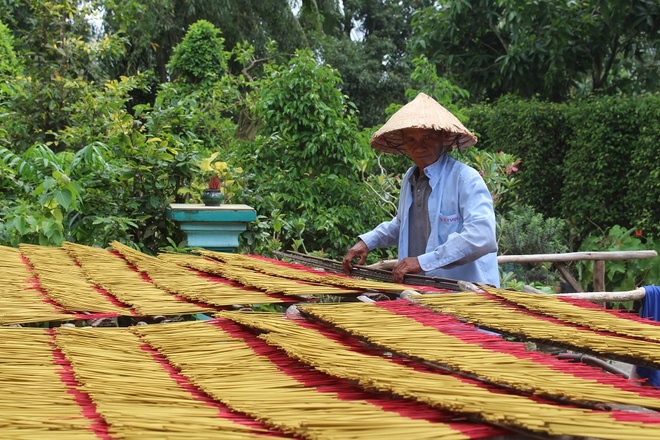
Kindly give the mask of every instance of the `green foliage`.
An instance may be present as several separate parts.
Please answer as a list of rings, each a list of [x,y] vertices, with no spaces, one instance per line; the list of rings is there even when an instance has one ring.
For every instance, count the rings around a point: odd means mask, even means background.
[[[38,78],[21,76],[8,83],[3,87],[4,93],[0,94],[0,121],[5,131],[1,134],[5,145],[11,145],[15,151],[24,151],[37,142],[47,144],[55,140],[53,134],[66,127],[73,125],[70,116],[71,105],[88,93],[90,84],[81,79],[70,79],[63,77],[55,77],[48,81],[43,81]]]
[[[546,217],[559,217],[561,213],[560,199],[563,182],[563,163],[567,148],[566,141],[571,134],[570,126],[566,122],[565,107],[561,105],[509,98],[502,99],[491,105],[480,105],[469,108],[466,112],[470,119],[470,124],[479,135],[478,149],[491,152],[504,151],[520,159],[519,170],[516,174],[516,193],[519,203],[532,206]]]
[[[505,98],[490,106],[474,106],[467,111],[471,124],[480,135],[479,147],[488,151],[504,150],[522,159],[516,176],[518,181],[515,192],[520,204],[533,206],[535,210],[547,217],[561,217],[567,222],[572,234],[571,240],[579,244],[596,227],[610,227],[617,224],[627,227],[639,227],[654,235],[660,233],[660,212],[655,201],[660,197],[660,187],[656,163],[660,160],[655,146],[660,127],[660,98],[657,94],[633,97],[606,97],[578,100],[565,104],[554,104]]]
[[[16,39],[14,48],[23,60],[25,74],[42,81],[52,78],[63,77],[90,80],[103,80],[108,79],[107,71],[102,68],[105,62],[112,63],[123,53],[124,43],[121,36],[111,32],[100,35],[93,29],[92,22],[89,18],[95,11],[103,7],[102,2],[96,1],[62,0],[17,0],[0,2],[0,16],[13,32]]]
[[[50,134],[51,142],[34,144],[24,151],[1,147],[0,160],[3,176],[0,182],[0,210],[3,219],[0,225],[0,241],[13,245],[23,242],[57,245],[66,240],[92,245],[104,246],[114,239],[134,245],[152,253],[165,243],[166,236],[181,241],[181,233],[172,222],[165,217],[167,205],[175,200],[180,190],[190,187],[199,170],[196,164],[200,160],[199,141],[191,131],[173,131],[174,120],[170,118],[169,125],[158,123],[164,111],[157,107],[149,111],[143,108],[137,113],[139,120],[134,118],[126,109],[128,94],[141,84],[138,78],[126,78],[121,81],[109,81],[101,88],[79,81],[78,99],[68,105],[68,119],[76,122]],[[8,124],[6,132],[0,132],[0,140],[5,139],[10,146],[13,126]],[[3,104],[20,116],[23,107],[12,107],[10,101]],[[158,130],[158,137],[153,135],[151,130]]]
[[[13,46],[13,36],[7,26],[0,21],[0,78],[7,76],[14,76],[20,74],[22,70],[22,67],[17,58]]]
[[[279,159],[284,169],[300,170],[304,175],[313,176],[320,173],[354,173],[355,169],[352,161],[364,157],[364,147],[357,142],[357,120],[354,107],[339,90],[341,80],[336,70],[317,63],[312,53],[308,51],[301,51],[285,66],[269,66],[267,70],[268,80],[263,83],[256,109],[262,124],[262,134],[267,136],[277,134],[276,145],[272,145],[272,150]]]
[[[371,127],[384,123],[386,117],[386,107],[392,103],[402,103],[406,101],[405,90],[417,87],[411,86],[412,58],[406,51],[406,45],[411,33],[411,19],[415,11],[433,4],[434,0],[408,0],[404,2],[390,1],[341,1],[342,14],[340,32],[327,33],[320,37],[315,33],[307,33],[310,37],[310,46],[321,54],[325,62],[339,70],[343,80],[342,91],[351,98],[360,112],[360,128]],[[334,0],[323,4],[341,2]],[[305,3],[317,3],[310,1]]]
[[[412,62],[414,69],[411,75],[411,89],[406,90],[406,96],[408,101],[412,101],[418,93],[423,92],[431,96],[453,114],[461,121],[466,122],[467,118],[464,114],[462,107],[469,97],[469,92],[466,90],[457,86],[447,79],[438,75],[436,66],[429,62],[426,56],[422,55],[413,59]]]
[[[545,218],[530,206],[524,205],[518,205],[499,218],[498,225],[498,245],[500,254],[524,255],[531,254],[547,254],[568,252],[565,222],[558,218]]]
[[[453,84],[447,79],[438,76],[436,66],[431,64],[427,58],[422,55],[412,60],[414,69],[410,76],[411,76],[410,88],[406,90],[405,95],[408,102],[412,101],[418,94],[422,92],[432,97],[463,122],[468,121],[460,105],[469,97],[469,93],[465,90]],[[403,106],[403,104],[393,103],[386,108],[387,117],[390,117]]]
[[[656,284],[660,282],[660,265],[655,257],[654,259],[624,260],[613,260],[605,262],[605,279],[606,291],[622,291],[631,290],[643,285]],[[652,238],[643,236],[643,231],[635,228],[627,229],[616,225],[604,231],[594,231],[581,243],[580,251],[629,251],[652,250],[660,251],[660,244],[656,244]],[[593,261],[579,261],[576,265],[580,285],[593,287]]]
[[[630,110],[634,113],[625,115],[625,120],[616,121],[625,124],[630,123],[634,124],[636,132],[633,136],[633,140],[628,153],[630,160],[626,175],[626,192],[623,204],[631,209],[626,218],[626,225],[635,226],[655,236],[660,236],[660,176],[660,151],[658,147],[658,135],[660,131],[660,94],[646,96],[636,101],[637,105]]]
[[[521,255],[563,253],[568,251],[567,241],[567,233],[564,221],[557,218],[545,218],[530,206],[519,205],[497,218],[498,254]],[[520,290],[525,284],[547,293],[555,293],[560,291],[560,276],[553,268],[551,263],[520,264],[508,263],[500,265],[501,283],[503,287]]]
[[[173,50],[182,40],[190,25],[200,20],[206,20],[222,31],[226,49],[248,41],[255,48],[256,58],[261,59],[271,55],[267,54],[270,41],[275,40],[280,42],[281,51],[275,54],[279,61],[285,61],[296,48],[304,47],[307,41],[304,33],[294,16],[287,0],[266,0],[262,1],[224,0],[221,4],[212,0],[194,0],[190,1],[172,0],[101,0],[91,2],[99,7],[106,33],[112,35],[122,35],[126,41],[126,51],[120,58],[102,64],[104,68],[115,76],[152,72],[152,89],[145,94],[136,97],[139,105],[153,102],[158,86],[169,81],[168,63],[171,59]],[[228,66],[232,73],[238,74],[244,66],[230,62]]]
[[[224,40],[221,36],[221,31],[211,23],[205,20],[200,20],[192,24],[181,42],[174,47],[172,56],[168,65],[174,78],[178,78],[193,83],[197,83],[222,77],[228,71],[227,61],[229,54],[224,51]]]
[[[246,184],[245,196],[263,217],[267,225],[257,224],[248,236],[253,245],[255,237],[264,237],[267,229],[271,239],[286,249],[321,250],[335,257],[342,255],[360,233],[374,221],[374,212],[378,212],[377,201],[363,197],[362,185],[358,175],[358,163],[366,158],[370,151],[369,147],[361,143],[358,134],[354,109],[338,89],[340,80],[335,70],[316,62],[312,53],[302,51],[285,66],[272,65],[267,67],[268,77],[260,82],[256,113],[260,118],[261,132],[254,142],[244,143],[233,152],[234,162],[245,170]]]
[[[630,178],[632,168],[631,153],[650,147],[655,151],[655,146],[638,143],[639,133],[649,125],[657,130],[660,128],[657,120],[641,120],[638,115],[641,99],[605,97],[572,104],[567,107],[566,114],[571,130],[571,135],[567,140],[568,147],[564,162],[562,197],[561,201],[562,215],[575,229],[577,234],[584,236],[598,225],[605,226],[621,225],[625,227],[632,227],[635,222],[636,212],[642,212],[643,206],[633,206],[626,203],[630,192],[638,191],[639,181]],[[656,105],[660,105],[660,100],[655,98]]]
[[[576,90],[572,86],[579,83],[577,90],[589,92],[625,90],[629,92],[645,91],[644,84],[657,84],[657,33],[660,26],[660,7],[656,0],[639,0],[632,7],[629,1],[620,0],[604,2],[599,0],[568,2],[549,0],[527,1],[472,0],[474,1],[443,1],[418,11],[412,21],[413,32],[408,51],[414,55],[425,54],[447,74],[450,80],[454,80],[478,97],[496,98],[507,93],[514,93],[527,98],[538,96],[555,101],[564,100]],[[637,70],[639,63],[647,67]]]
[[[6,244],[14,245],[24,242],[58,246],[64,240],[104,246],[113,240],[134,244],[144,250],[153,252],[169,236],[175,237],[179,234],[172,223],[165,219],[165,210],[175,192],[177,179],[181,180],[182,162],[175,163],[176,158],[182,159],[182,153],[163,145],[163,141],[135,133],[126,147],[131,151],[130,157],[101,144],[89,145],[76,153],[64,152],[55,153],[45,145],[35,145],[20,157],[0,147],[0,159],[5,169],[11,171],[10,179],[1,181],[4,197],[0,203],[0,210],[3,220],[0,224],[0,239]]]

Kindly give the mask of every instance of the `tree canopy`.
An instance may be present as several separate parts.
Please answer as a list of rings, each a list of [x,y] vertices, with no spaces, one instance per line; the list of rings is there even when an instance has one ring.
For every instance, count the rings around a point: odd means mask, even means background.
[[[660,4],[655,0],[587,0],[583,1],[549,0],[483,0],[461,1],[443,0],[416,12],[413,21],[413,34],[409,47],[412,54],[425,54],[450,79],[470,91],[477,98],[494,98],[510,93],[525,97],[537,96],[554,101],[560,101],[582,93],[646,92],[657,90],[660,71],[660,58],[657,49],[660,36]]]

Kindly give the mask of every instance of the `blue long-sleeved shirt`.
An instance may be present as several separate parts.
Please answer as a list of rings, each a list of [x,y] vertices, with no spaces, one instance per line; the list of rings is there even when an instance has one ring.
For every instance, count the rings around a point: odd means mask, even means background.
[[[424,169],[432,190],[428,203],[431,231],[425,253],[418,256],[418,260],[425,275],[475,282],[483,282],[499,287],[499,275],[497,259],[497,250],[495,218],[491,196],[482,178],[476,170],[444,153],[437,161]],[[398,260],[408,257],[409,212],[413,199],[409,178],[415,167],[413,166],[406,173],[403,179],[397,215],[390,221],[383,222],[371,231],[359,236],[370,250],[398,245]]]

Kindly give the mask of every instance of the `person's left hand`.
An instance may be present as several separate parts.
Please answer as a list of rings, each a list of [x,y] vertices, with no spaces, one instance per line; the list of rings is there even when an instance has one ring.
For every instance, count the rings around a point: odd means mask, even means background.
[[[422,272],[419,262],[417,257],[407,257],[401,261],[394,267],[392,271],[393,281],[396,283],[402,283],[405,275],[409,273],[417,273]]]

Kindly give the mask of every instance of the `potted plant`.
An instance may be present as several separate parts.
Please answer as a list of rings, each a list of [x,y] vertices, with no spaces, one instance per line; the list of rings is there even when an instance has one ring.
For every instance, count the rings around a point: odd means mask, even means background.
[[[207,206],[218,206],[222,204],[224,200],[224,195],[221,189],[222,183],[218,175],[214,175],[209,178],[207,188],[202,191],[201,198],[202,202]]]
[[[234,176],[243,172],[242,168],[235,168],[230,170],[227,162],[217,160],[219,153],[215,152],[209,156],[200,160],[197,164],[201,172],[202,182],[206,180],[206,187],[202,186],[196,186],[197,190],[201,190],[201,198],[203,203],[208,206],[216,206],[224,203],[228,203],[240,188]]]

